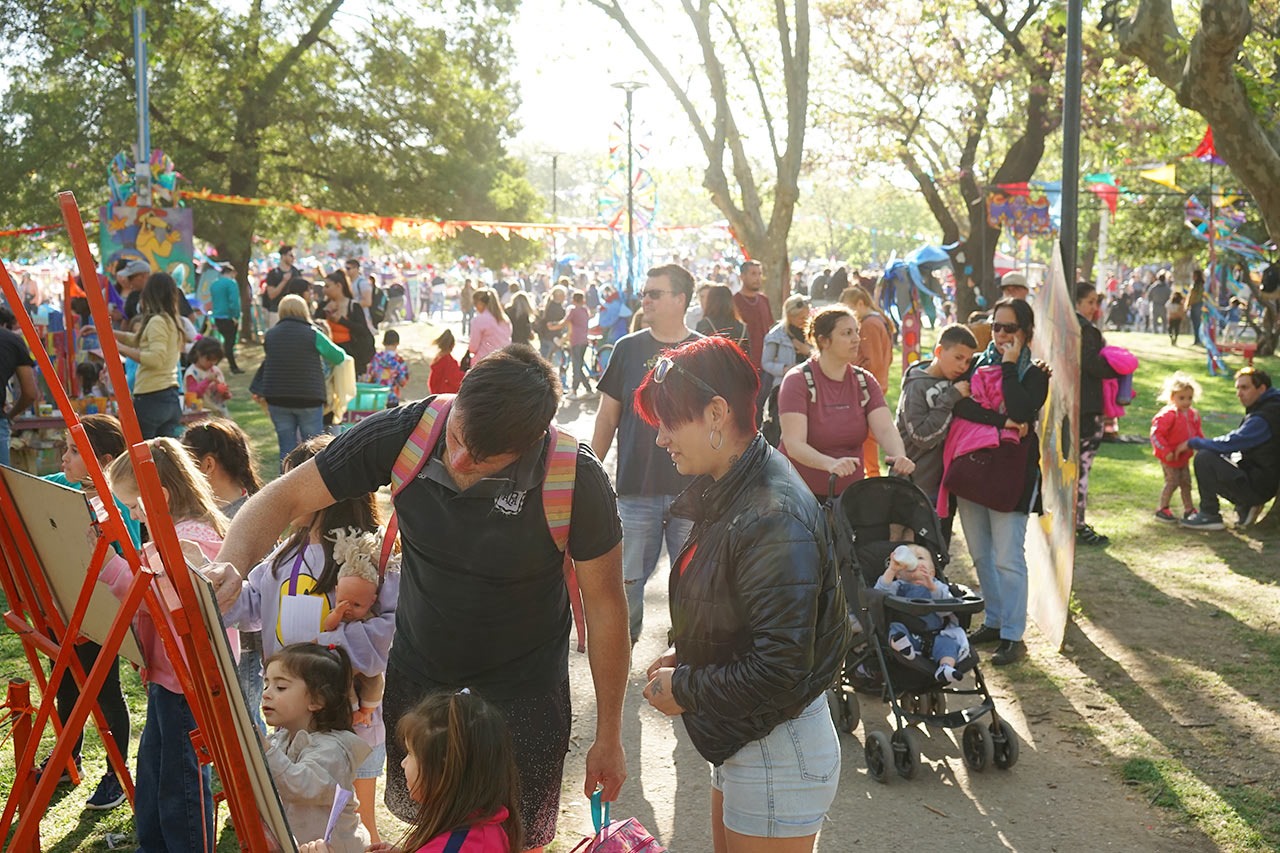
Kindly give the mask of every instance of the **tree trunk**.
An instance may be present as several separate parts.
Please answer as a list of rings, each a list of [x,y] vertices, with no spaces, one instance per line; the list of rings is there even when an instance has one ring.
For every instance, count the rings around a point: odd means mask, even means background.
[[[1080,256],[1081,280],[1091,282],[1095,280],[1093,271],[1096,261],[1100,260],[1096,257],[1097,252],[1100,228],[1100,218],[1095,218],[1090,225],[1085,236],[1085,249]]]
[[[982,202],[970,207],[968,236],[949,252],[956,283],[956,316],[963,323],[974,311],[988,311],[997,299],[999,293],[995,277],[993,258],[1002,230],[990,226],[986,220],[986,198]]]

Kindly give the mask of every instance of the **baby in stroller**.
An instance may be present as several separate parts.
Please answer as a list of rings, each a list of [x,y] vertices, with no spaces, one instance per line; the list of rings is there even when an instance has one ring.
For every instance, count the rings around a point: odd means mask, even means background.
[[[966,633],[953,613],[942,611],[922,614],[915,618],[914,631],[901,621],[890,622],[888,628],[889,645],[909,661],[924,653],[938,665],[934,677],[941,684],[957,684],[963,679],[963,673],[957,670],[957,664],[970,656],[970,648]],[[901,544],[888,557],[886,571],[875,581],[875,589],[903,598],[948,599],[954,597],[947,583],[937,582],[934,561],[929,549],[917,544]]]

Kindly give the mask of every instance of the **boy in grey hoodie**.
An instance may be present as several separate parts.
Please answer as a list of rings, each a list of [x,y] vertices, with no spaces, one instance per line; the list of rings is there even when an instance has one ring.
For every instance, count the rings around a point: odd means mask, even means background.
[[[931,360],[919,362],[911,366],[904,375],[902,392],[898,402],[896,425],[905,445],[907,455],[917,465],[911,479],[936,503],[943,473],[942,451],[952,418],[952,408],[959,399],[969,396],[969,383],[960,378],[967,375],[977,344],[972,332],[966,326],[951,323],[941,331]],[[948,546],[950,541],[952,518],[950,514],[942,522]]]

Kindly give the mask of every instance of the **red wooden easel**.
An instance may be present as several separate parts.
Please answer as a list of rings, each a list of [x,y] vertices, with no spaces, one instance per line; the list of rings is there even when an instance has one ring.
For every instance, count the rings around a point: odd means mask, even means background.
[[[230,692],[219,670],[217,655],[201,616],[199,600],[176,536],[148,445],[144,444],[130,398],[121,394],[116,400],[153,541],[181,605],[169,609],[153,583],[157,575],[142,565],[113,500],[103,500],[107,515],[81,593],[68,619],[62,619],[9,488],[0,480],[0,580],[10,607],[3,620],[19,636],[42,697],[25,744],[16,756],[16,778],[0,819],[0,840],[14,831],[8,849],[20,853],[39,851],[39,824],[65,766],[76,777],[70,753],[91,712],[107,748],[108,759],[133,803],[133,783],[95,700],[132,621],[142,607],[148,608],[177,674],[197,726],[191,736],[199,761],[216,767],[242,850],[258,853],[279,849],[265,827],[247,756],[236,731],[234,701],[240,701],[239,691]],[[93,589],[112,541],[119,543],[134,575],[94,666],[86,674],[74,652]],[[59,193],[59,203],[114,389],[128,388],[102,292],[78,207],[71,192]],[[25,310],[16,312],[20,324],[99,494],[110,495],[106,481],[69,398]],[[81,695],[64,726],[59,724],[54,702],[58,686],[67,676],[75,679]],[[58,737],[46,771],[36,783],[32,771],[45,727],[52,722]],[[0,287],[11,304],[22,305],[9,273],[0,262]],[[46,680],[37,652],[53,660],[52,672]],[[295,850],[291,837],[278,839],[286,850]],[[207,852],[214,849],[217,838],[206,839]]]

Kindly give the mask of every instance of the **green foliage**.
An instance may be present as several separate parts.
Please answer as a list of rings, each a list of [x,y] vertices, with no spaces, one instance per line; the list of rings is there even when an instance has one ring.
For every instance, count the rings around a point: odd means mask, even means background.
[[[353,15],[339,15],[343,0],[300,0],[253,5],[233,11],[204,1],[178,3],[170,0],[149,7],[152,145],[169,152],[188,184],[221,192],[269,197],[335,210],[480,220],[524,220],[537,201],[520,168],[505,152],[518,99],[502,58],[511,48],[505,25],[515,9],[511,0],[469,0],[457,3],[370,4],[367,18],[352,28]],[[2,101],[8,121],[0,134],[0,205],[13,219],[49,220],[55,191],[70,187],[88,208],[104,200],[105,167],[113,153],[130,147],[135,135],[128,4],[100,0],[74,4],[60,0],[19,0],[0,24],[0,36],[27,48],[5,70],[13,80]],[[259,210],[197,203],[197,235],[221,248],[237,242],[244,250]],[[528,253],[528,246],[475,240],[467,246],[513,261]]]

